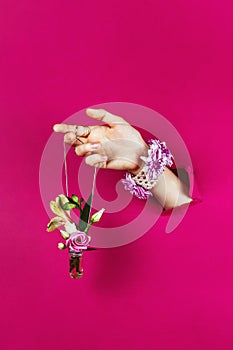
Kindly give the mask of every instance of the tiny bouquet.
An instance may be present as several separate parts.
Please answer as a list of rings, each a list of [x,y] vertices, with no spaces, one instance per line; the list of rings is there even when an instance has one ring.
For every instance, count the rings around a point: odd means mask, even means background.
[[[88,232],[93,223],[100,221],[102,215],[105,209],[104,208],[90,216],[92,197],[92,193],[85,204],[83,198],[79,199],[77,195],[73,195],[70,197],[60,194],[55,201],[50,201],[50,207],[52,211],[56,216],[50,220],[47,226],[47,231],[51,232],[57,229],[59,230],[62,237],[66,241],[58,243],[58,248],[61,250],[68,249],[70,260],[70,278],[79,278],[83,276],[82,258],[84,250],[93,250],[94,248],[89,247],[91,237]],[[79,220],[78,224],[73,221],[71,217],[71,210],[76,209],[79,211]]]

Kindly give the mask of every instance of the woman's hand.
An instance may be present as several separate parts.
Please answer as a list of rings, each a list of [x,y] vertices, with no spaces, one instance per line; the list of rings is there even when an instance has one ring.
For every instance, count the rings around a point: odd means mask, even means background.
[[[148,151],[148,146],[142,138],[139,132],[121,117],[114,115],[103,109],[87,109],[86,113],[91,118],[102,121],[106,125],[98,126],[100,125],[86,127],[82,126],[62,124],[58,124],[54,125],[54,131],[64,133],[64,141],[69,144],[75,147],[75,151],[78,156],[84,156],[85,160],[88,165],[112,169],[127,170],[134,174],[138,173],[142,164],[140,157],[142,155],[146,156]]]
[[[127,170],[136,175],[144,164],[139,156],[148,156],[148,146],[142,138],[140,133],[121,117],[112,114],[102,109],[87,109],[87,115],[92,118],[98,120],[103,121],[106,125],[98,126],[82,126],[62,124],[58,124],[54,125],[54,131],[64,133],[64,141],[69,144],[75,147],[75,151],[78,156],[84,156],[87,164],[93,166],[104,168],[123,170]],[[151,190],[152,194],[154,195],[165,209],[173,208],[180,205],[191,202],[192,198],[189,197],[188,190],[184,184],[166,167],[164,171],[159,177],[157,183]]]

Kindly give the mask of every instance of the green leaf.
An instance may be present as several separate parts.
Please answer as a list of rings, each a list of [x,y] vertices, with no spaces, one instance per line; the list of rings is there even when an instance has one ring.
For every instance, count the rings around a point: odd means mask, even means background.
[[[72,201],[77,204],[79,204],[79,201],[78,196],[73,194],[72,197]]]
[[[82,198],[80,198],[79,203],[79,208],[81,212],[82,210],[82,205],[84,201],[84,199]]]
[[[76,208],[76,204],[75,204],[68,202],[64,204],[62,208],[64,209],[62,210],[67,210],[68,211],[72,209]]]
[[[89,216],[91,208],[92,200],[92,193],[91,193],[86,203],[85,204],[81,213],[79,222],[78,226],[80,231],[84,231],[86,228],[88,224]]]

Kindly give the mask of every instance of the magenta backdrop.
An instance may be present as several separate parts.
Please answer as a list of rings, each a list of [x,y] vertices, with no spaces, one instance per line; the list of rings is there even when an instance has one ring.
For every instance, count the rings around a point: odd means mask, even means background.
[[[1,164],[1,222],[3,242],[0,246],[1,276],[1,349],[29,350],[74,348],[81,349],[139,349],[180,350],[233,349],[233,284],[232,187],[232,143],[233,77],[233,46],[232,1],[143,0],[57,1],[2,0],[0,16],[1,46],[1,94],[0,107],[2,124],[1,143],[2,155]],[[160,224],[134,243],[118,248],[89,252],[85,260],[85,278],[76,282],[67,276],[67,255],[56,248],[58,234],[45,233],[48,217],[41,203],[38,180],[40,159],[46,142],[52,131],[52,125],[63,120],[75,112],[88,106],[111,101],[123,101],[136,103],[155,109],[173,123],[182,136],[190,152],[204,203],[192,207],[178,228],[170,236],[164,233],[167,217],[160,218]]]

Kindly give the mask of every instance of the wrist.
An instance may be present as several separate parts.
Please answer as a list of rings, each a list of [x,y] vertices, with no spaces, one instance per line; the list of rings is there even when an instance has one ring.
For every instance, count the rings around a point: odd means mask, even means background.
[[[131,173],[131,174],[135,176],[141,171],[144,166],[145,163],[144,162],[141,158],[141,156],[147,157],[148,153],[149,147],[145,142],[140,149],[138,149],[136,153],[137,155],[137,162],[134,169],[127,170]]]
[[[143,165],[138,165],[138,167],[129,171],[132,173],[126,173],[126,178],[121,180],[124,185],[126,190],[128,190],[137,197],[141,199],[145,199],[149,198],[152,194],[151,189],[155,186],[159,179],[161,174],[163,173],[167,166],[171,166],[173,162],[172,160],[173,156],[172,155],[166,146],[166,143],[158,140],[148,140],[149,146],[146,148],[144,148],[144,152],[148,152],[146,156],[144,154],[139,157],[143,161]]]

